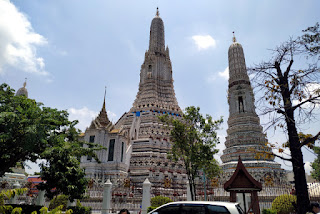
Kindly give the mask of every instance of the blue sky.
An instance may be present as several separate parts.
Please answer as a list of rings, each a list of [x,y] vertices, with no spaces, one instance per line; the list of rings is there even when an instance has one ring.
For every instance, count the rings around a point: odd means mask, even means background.
[[[149,33],[151,21],[158,7],[165,26],[165,41],[169,47],[173,70],[174,85],[177,99],[181,108],[193,105],[201,107],[202,113],[210,113],[215,119],[224,115],[225,122],[219,134],[222,143],[226,134],[228,113],[227,96],[228,47],[231,43],[233,30],[244,49],[247,67],[270,58],[270,50],[289,38],[301,35],[301,30],[313,25],[320,20],[320,1],[314,0],[299,1],[295,0],[233,0],[223,1],[205,0],[191,1],[153,0],[123,1],[96,0],[90,1],[68,0],[0,0],[0,83],[5,82],[16,90],[21,87],[26,77],[29,96],[47,106],[69,110],[70,119],[79,119],[79,129],[84,130],[101,109],[105,86],[107,86],[106,103],[110,119],[114,122],[125,112],[129,110],[135,98],[138,88],[140,67],[149,43]],[[285,141],[285,134],[269,130],[268,137],[271,142]],[[319,121],[317,125],[313,124],[303,127],[306,132],[315,133],[315,127],[320,127]],[[314,157],[311,153],[305,153],[306,162],[312,161]],[[262,117],[262,122],[268,119]],[[218,148],[223,148],[223,143]]]

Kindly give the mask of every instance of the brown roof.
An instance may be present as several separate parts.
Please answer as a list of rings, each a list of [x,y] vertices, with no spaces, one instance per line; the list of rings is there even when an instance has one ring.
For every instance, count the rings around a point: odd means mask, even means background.
[[[249,173],[246,169],[241,160],[240,156],[239,155],[238,164],[236,170],[230,179],[224,184],[224,188],[226,191],[239,190],[244,191],[245,193],[246,190],[251,191],[253,190],[260,191],[262,190],[262,184],[254,179]]]

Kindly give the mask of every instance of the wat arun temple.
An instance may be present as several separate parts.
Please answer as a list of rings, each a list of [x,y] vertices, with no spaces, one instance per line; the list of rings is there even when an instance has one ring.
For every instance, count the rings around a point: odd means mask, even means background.
[[[178,189],[182,190],[186,189],[187,177],[185,169],[182,162],[172,162],[167,156],[171,149],[170,132],[163,123],[159,121],[158,116],[166,114],[173,118],[181,118],[183,113],[178,104],[175,94],[172,75],[172,66],[169,53],[169,47],[165,45],[164,23],[157,10],[156,14],[151,23],[150,32],[149,47],[145,54],[144,61],[141,66],[139,88],[134,102],[131,108],[121,116],[119,120],[114,124],[108,119],[104,100],[99,114],[91,123],[84,133],[84,141],[97,143],[107,148],[107,150],[98,151],[97,154],[102,163],[98,164],[91,156],[81,157],[81,165],[85,170],[87,176],[96,184],[103,184],[109,179],[117,187],[123,186],[135,188],[140,188],[147,177],[151,183],[152,194],[159,195],[159,191],[167,190],[173,194]],[[244,54],[241,44],[237,42],[234,35],[228,52],[229,68],[228,103],[229,107],[229,113],[227,135],[221,161],[222,174],[215,181],[223,183],[230,179],[236,168],[239,157],[249,173],[258,181],[263,183],[267,180],[274,182],[285,177],[285,170],[281,169],[280,164],[274,161],[274,157],[270,156],[257,159],[256,154],[260,152],[271,152],[271,149],[266,146],[267,140],[255,110],[253,90],[247,73]]]

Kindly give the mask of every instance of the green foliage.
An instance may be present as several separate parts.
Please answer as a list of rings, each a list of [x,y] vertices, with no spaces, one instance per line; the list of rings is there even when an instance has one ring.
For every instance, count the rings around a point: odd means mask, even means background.
[[[276,211],[277,214],[287,214],[295,212],[295,205],[297,201],[297,200],[296,196],[292,195],[281,195],[277,197],[276,197],[272,203],[272,210]]]
[[[83,198],[88,183],[88,179],[85,176],[85,172],[80,166],[80,157],[88,154],[95,158],[99,162],[100,162],[94,151],[101,149],[102,147],[95,144],[89,143],[92,147],[90,148],[84,148],[79,140],[79,133],[74,127],[73,123],[69,128],[61,131],[60,135],[54,138],[55,146],[46,149],[40,156],[48,161],[41,164],[41,171],[40,175],[43,180],[46,180],[46,183],[42,183],[38,185],[38,189],[42,190],[46,190],[46,196],[52,199],[55,195],[62,194],[68,195],[70,201]],[[55,189],[54,192],[50,190]]]
[[[46,196],[52,199],[54,195],[63,193],[69,196],[69,200],[72,201],[77,198],[82,198],[85,192],[86,187],[89,179],[85,178],[85,174],[84,170],[80,166],[80,162],[76,156],[73,156],[74,151],[81,147],[75,148],[75,146],[80,146],[73,143],[65,142],[62,138],[61,141],[64,145],[57,146],[47,150],[45,155],[47,162],[41,164],[41,178],[47,181],[46,183],[41,183],[38,188],[42,190],[46,190]],[[55,189],[54,191],[49,191]]]
[[[152,198],[151,199],[151,206],[154,207],[158,207],[164,204],[171,202],[173,202],[170,198],[163,196],[156,196]]]
[[[91,207],[79,206],[71,206],[69,207],[68,208],[68,209],[73,211],[73,214],[90,214],[92,209]]]
[[[61,206],[58,206],[50,211],[49,212],[47,207],[42,207],[40,210],[40,214],[60,214],[64,213],[67,214],[71,214],[74,212],[71,210],[70,209],[65,212],[62,212],[63,208],[63,205],[59,205]]]
[[[76,123],[73,122],[70,127],[62,129],[59,136],[54,137],[55,146],[46,149],[40,156],[48,161],[40,165],[41,169],[40,175],[43,180],[46,180],[46,183],[41,183],[36,187],[41,190],[46,190],[46,196],[52,199],[55,195],[62,194],[68,195],[69,199],[71,202],[75,199],[79,199],[83,198],[88,183],[88,179],[85,176],[84,169],[80,167],[80,157],[82,156],[89,155],[93,157],[100,163],[100,161],[94,152],[103,148],[102,146],[92,143],[88,143],[90,146],[86,148],[83,147],[83,142],[79,141],[79,131],[73,127]],[[54,192],[50,190],[55,189]]]
[[[73,210],[70,209],[66,211],[65,214],[73,214]],[[92,211],[88,212],[91,213],[91,212]]]
[[[46,190],[47,197],[51,198],[55,195],[63,193],[69,196],[70,200],[82,197],[87,183],[83,169],[80,168],[79,158],[83,155],[90,155],[98,161],[95,151],[105,148],[100,145],[92,143],[86,143],[90,146],[86,148],[82,147],[84,143],[79,141],[79,136],[80,132],[75,127],[77,121],[69,121],[67,111],[62,111],[42,106],[44,105],[24,96],[15,96],[14,91],[6,84],[2,84],[0,87],[0,160],[0,177],[18,162],[23,162],[27,160],[34,161],[38,159],[46,159],[47,163],[41,165],[41,178],[47,182],[37,186],[41,189]],[[54,187],[56,191],[51,192]]]
[[[2,204],[1,199],[2,198],[7,197],[5,198],[10,199],[16,195],[20,196],[21,195],[22,195],[29,190],[27,189],[29,188],[17,188],[19,189],[14,189],[2,190],[0,196],[0,205]]]
[[[76,202],[76,207],[82,207],[82,205],[79,199],[77,199]]]
[[[10,205],[0,205],[0,213],[3,214],[11,214],[11,213],[13,209],[14,208]]]
[[[75,214],[90,214],[92,209],[91,207],[87,207],[83,206],[82,205],[80,201],[81,200],[77,200],[76,202],[76,206],[69,206],[68,209],[72,210],[72,213]]]
[[[40,214],[47,214],[48,212],[48,208],[46,207],[42,207],[40,210]]]
[[[309,55],[315,55],[319,54],[320,50],[320,30],[319,23],[316,23],[315,26],[309,27],[306,29],[302,31],[306,33],[301,37],[301,43],[305,46],[306,50],[311,54]]]
[[[1,153],[0,160],[1,164],[0,169],[0,176],[1,176],[18,162],[23,162],[26,160],[36,161],[41,153],[50,145],[50,140],[51,136],[56,135],[61,126],[65,126],[69,124],[67,112],[49,108],[42,107],[42,104],[35,101],[24,96],[15,96],[14,91],[7,84],[2,84],[0,87],[0,149]]]
[[[14,212],[19,212],[20,208],[22,210],[22,214],[28,214],[30,213],[37,214],[37,210],[38,211],[43,207],[41,206],[25,204],[11,204],[9,205],[0,205],[0,213],[3,214],[11,214],[14,209]]]
[[[276,214],[278,213],[274,210],[270,209],[263,209],[262,212],[262,214]]]
[[[316,158],[312,164],[311,167],[312,165],[313,170],[311,172],[311,176],[318,181],[320,181],[320,147],[316,146],[315,147],[314,145],[313,150],[316,155]]]
[[[219,174],[220,169],[218,163],[214,158],[214,156],[218,151],[215,147],[219,140],[216,132],[223,121],[222,118],[216,121],[214,121],[210,115],[203,116],[200,112],[200,108],[192,106],[186,108],[182,119],[175,119],[168,115],[166,115],[159,117],[161,121],[167,123],[167,124],[171,130],[172,147],[171,152],[168,157],[175,161],[183,160],[188,177],[192,198],[195,199],[195,180],[200,170],[203,170],[208,177],[211,178]]]
[[[157,208],[158,207],[155,207],[151,206],[147,208],[147,213],[148,213]]]
[[[50,210],[54,209],[60,206],[62,206],[61,208],[62,210],[66,210],[66,208],[68,201],[68,196],[64,195],[59,195],[55,197],[50,201],[49,207],[49,211]]]
[[[0,206],[3,206],[4,204],[4,195],[1,191],[0,196]]]
[[[22,212],[22,208],[20,207],[16,207],[12,210],[11,214],[21,214]]]
[[[164,204],[171,202],[173,202],[170,198],[163,196],[156,196],[152,198],[151,199],[151,206],[147,208],[147,212],[149,212]]]

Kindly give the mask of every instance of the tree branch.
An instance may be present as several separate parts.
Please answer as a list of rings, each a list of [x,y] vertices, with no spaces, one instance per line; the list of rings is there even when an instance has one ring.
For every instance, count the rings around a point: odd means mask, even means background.
[[[277,108],[275,109],[277,113],[281,114],[285,114],[285,111],[281,110],[283,109]]]
[[[285,158],[279,155],[273,153],[272,155],[273,155],[283,160],[288,161],[292,161],[292,158]]]
[[[320,95],[313,97],[302,102],[301,102],[298,104],[292,107],[293,111],[304,104],[312,101],[318,99],[316,98],[320,98]]]
[[[301,148],[303,146],[307,145],[309,143],[314,141],[318,139],[320,135],[320,132],[318,132],[315,136],[311,137],[310,137],[306,139],[300,144],[299,148]]]
[[[280,66],[280,64],[277,60],[275,63],[275,67],[277,71],[277,75],[279,78],[279,79],[283,78],[282,72]]]
[[[287,78],[289,73],[291,69],[291,67],[294,61],[291,59],[289,64],[284,74],[284,77]]]

